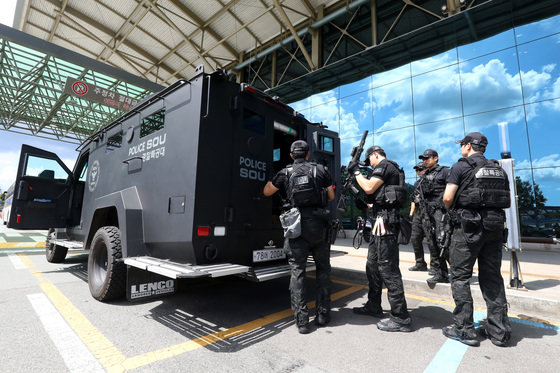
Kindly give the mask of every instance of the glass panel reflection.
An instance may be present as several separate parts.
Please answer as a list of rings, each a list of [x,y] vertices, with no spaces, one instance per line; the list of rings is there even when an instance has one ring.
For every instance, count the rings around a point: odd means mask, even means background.
[[[450,120],[416,126],[415,131],[416,140],[415,155],[416,162],[421,161],[417,158],[427,149],[435,149],[438,153],[440,165],[450,166],[458,160],[461,156],[459,144],[455,144],[455,140],[459,139],[463,137],[463,122],[462,117]]]
[[[370,93],[368,91],[340,98],[340,134],[345,137],[350,136],[356,136],[364,132],[364,130],[373,131],[373,119]]]
[[[519,63],[521,68],[522,74],[523,95],[526,103],[538,102],[543,100],[557,98],[560,94],[559,80],[560,76],[560,69],[558,69],[557,64],[560,57],[560,45],[558,42],[558,36],[554,35],[549,37],[525,44],[519,46]]]
[[[558,116],[560,109],[560,98],[554,101],[528,105],[527,104],[528,122],[529,142],[531,149],[532,163],[532,167],[537,168],[544,168],[554,166],[560,166],[560,152],[556,146],[551,145],[551,140],[560,138],[560,128],[558,125]]]
[[[490,159],[501,159],[501,131],[498,123],[503,122],[507,122],[511,149],[511,157],[515,159],[515,164],[528,168],[530,167],[530,156],[523,107],[519,106],[514,108],[492,111],[486,113],[468,116],[465,117],[465,134],[471,132],[482,132],[488,139],[488,145],[484,156]]]
[[[418,124],[462,116],[461,93],[460,89],[458,65],[454,65],[445,68],[441,68],[434,71],[413,77],[412,82],[414,102],[414,122]]]
[[[495,52],[498,49],[507,48],[515,46],[514,30],[511,30],[506,31],[475,43],[470,44],[458,47],[459,60],[463,61],[482,56],[486,54]]]
[[[521,85],[518,72],[518,65],[514,47],[479,58],[460,63],[461,84],[464,110],[465,115],[501,108],[505,108],[523,104],[522,103]]]
[[[373,89],[373,123],[375,131],[384,131],[413,125],[411,80],[407,79],[379,87]]]

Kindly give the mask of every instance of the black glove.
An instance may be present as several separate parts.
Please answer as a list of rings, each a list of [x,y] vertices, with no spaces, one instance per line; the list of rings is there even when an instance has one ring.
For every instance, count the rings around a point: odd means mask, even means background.
[[[348,164],[347,168],[348,172],[350,175],[354,175],[356,171],[360,171],[358,162],[352,161]]]

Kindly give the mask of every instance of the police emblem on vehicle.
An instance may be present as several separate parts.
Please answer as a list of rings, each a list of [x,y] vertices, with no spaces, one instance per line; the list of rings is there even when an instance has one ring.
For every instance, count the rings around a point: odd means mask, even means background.
[[[91,193],[94,191],[97,185],[99,179],[100,165],[98,160],[95,160],[92,165],[90,171],[88,181],[88,187]]]

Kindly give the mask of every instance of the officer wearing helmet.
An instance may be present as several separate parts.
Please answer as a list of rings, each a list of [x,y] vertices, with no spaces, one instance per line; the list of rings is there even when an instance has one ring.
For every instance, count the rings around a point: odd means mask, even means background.
[[[427,264],[424,258],[423,240],[425,236],[422,223],[422,216],[423,214],[421,210],[420,198],[421,194],[418,188],[421,181],[421,178],[426,169],[423,162],[420,162],[414,166],[418,180],[414,183],[411,195],[410,216],[412,220],[412,225],[410,241],[415,255],[415,265],[409,268],[409,271],[428,271]]]
[[[499,346],[506,346],[510,338],[511,328],[507,313],[507,304],[503,278],[500,272],[505,229],[505,213],[503,209],[509,207],[511,201],[508,176],[495,160],[487,160],[484,155],[488,141],[485,135],[478,132],[472,132],[456,142],[461,144],[462,157],[451,168],[442,200],[446,209],[450,210],[453,224],[453,230],[449,252],[451,289],[455,303],[453,314],[453,325],[444,327],[442,331],[445,336],[471,346],[479,346],[477,334],[490,339],[493,344]],[[487,320],[483,321],[475,332],[473,317],[473,301],[470,289],[470,280],[472,276],[474,263],[478,260],[478,279],[480,288],[487,305]]]
[[[284,204],[286,209],[297,207],[301,215],[301,235],[296,238],[286,238],[284,247],[288,250],[288,259],[291,270],[290,288],[291,298],[291,305],[299,333],[306,334],[311,331],[309,323],[309,312],[306,304],[305,287],[305,278],[307,259],[310,253],[313,256],[316,268],[316,282],[317,286],[316,303],[316,314],[315,321],[318,326],[325,326],[330,320],[330,244],[327,236],[329,227],[327,202],[334,200],[335,196],[331,177],[326,167],[316,163],[307,161],[310,155],[308,144],[302,140],[297,140],[291,144],[290,155],[294,163],[279,171],[265,186],[263,192],[264,196],[271,196],[280,190],[287,196]]]
[[[399,249],[397,239],[399,228],[399,207],[406,202],[406,191],[404,187],[404,173],[397,163],[387,159],[385,151],[380,146],[373,146],[367,149],[364,163],[374,168],[369,179],[363,176],[360,171],[357,163],[351,162],[348,166],[348,171],[355,176],[355,180],[367,195],[367,202],[372,204],[372,217],[375,222],[368,248],[368,255],[366,263],[366,273],[369,285],[368,300],[363,306],[354,308],[353,312],[378,318],[383,318],[383,311],[381,305],[381,298],[383,283],[387,288],[388,299],[391,307],[390,319],[377,322],[377,328],[382,331],[403,332],[411,332],[411,319],[407,309],[407,305],[404,293],[402,277],[399,267]]]

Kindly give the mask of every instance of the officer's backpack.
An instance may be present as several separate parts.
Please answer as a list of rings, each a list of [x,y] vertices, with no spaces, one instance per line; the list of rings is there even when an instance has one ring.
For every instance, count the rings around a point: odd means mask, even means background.
[[[508,178],[505,172],[496,160],[488,160],[484,163],[478,165],[472,158],[462,158],[458,160],[466,162],[472,167],[471,172],[468,177],[470,180],[462,192],[458,195],[457,204],[458,207],[472,208],[476,209],[483,208],[506,208],[510,207],[511,201]]]
[[[322,189],[317,186],[316,178],[317,176],[317,164],[308,162],[295,164],[287,168],[288,183],[287,184],[287,196],[288,200],[292,206],[301,207],[320,207],[324,205],[323,197],[324,193]]]

